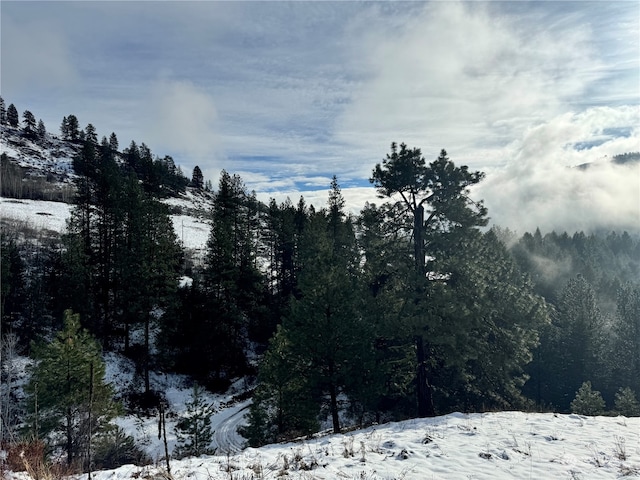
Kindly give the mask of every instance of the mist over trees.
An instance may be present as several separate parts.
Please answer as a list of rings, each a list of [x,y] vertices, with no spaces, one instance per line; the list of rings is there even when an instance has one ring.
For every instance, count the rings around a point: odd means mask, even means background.
[[[132,142],[120,152],[116,135],[100,138],[91,123],[81,130],[75,115],[67,115],[60,126],[64,140],[74,144],[74,205],[65,235],[30,241],[3,225],[0,311],[4,347],[32,356],[36,361],[24,403],[12,396],[10,369],[1,369],[10,389],[3,391],[2,422],[18,432],[22,417],[29,432],[53,443],[51,432],[62,431],[68,463],[87,470],[92,455],[114,437],[107,423],[118,407],[104,379],[101,352],[117,352],[133,360],[137,382],[120,398],[125,409],[157,412],[165,394],[151,381],[151,371],[184,373],[205,389],[223,391],[238,377],[256,378],[245,435],[251,446],[317,432],[324,420],[338,433],[347,426],[464,411],[537,408],[564,412],[583,407],[596,390],[607,407],[634,413],[640,388],[640,239],[622,231],[595,234],[534,231],[520,236],[500,228],[487,229],[488,209],[468,196],[469,188],[483,180],[484,174],[455,164],[444,149],[429,163],[419,149],[393,143],[381,162],[372,166],[372,180],[382,204],[368,204],[357,216],[347,213],[338,178],[328,185],[327,204],[318,210],[301,199],[261,204],[239,176],[222,171],[215,193],[209,193],[199,166],[188,180],[170,157],[154,156],[147,144]],[[210,231],[203,259],[190,258],[177,239],[165,198],[187,190],[211,196]],[[195,389],[191,404],[194,415],[181,423],[181,454],[207,451],[203,441],[211,436],[206,406]],[[48,388],[58,376],[75,380]],[[9,119],[10,104],[2,121],[14,128]],[[76,348],[65,350],[69,338]],[[11,168],[3,158],[3,173]]]

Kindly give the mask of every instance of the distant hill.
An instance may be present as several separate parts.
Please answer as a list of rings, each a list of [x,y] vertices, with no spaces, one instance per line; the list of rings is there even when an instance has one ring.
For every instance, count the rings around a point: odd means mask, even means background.
[[[613,163],[621,165],[623,164],[640,163],[640,152],[631,152],[626,154],[615,155],[612,160]]]
[[[98,144],[96,137],[91,140],[85,140],[85,133],[81,130],[77,138],[60,137],[47,132],[35,133],[26,131],[22,128],[3,124],[0,128],[0,141],[2,180],[0,195],[9,198],[71,202],[73,198],[74,180],[77,176],[74,165],[74,158],[78,157],[87,141],[91,141],[98,148],[104,148],[105,144]],[[128,148],[118,152],[116,139],[116,147],[106,144],[115,157],[116,162],[120,164],[123,173],[132,172],[145,184],[145,188],[159,198],[180,197],[185,191],[190,182],[170,156],[160,157],[153,155],[148,147],[142,143],[139,147],[133,141]]]
[[[621,154],[616,155],[611,158],[610,162],[616,165],[630,165],[636,163],[640,163],[640,152],[631,152],[627,153]],[[582,170],[586,170],[595,164],[592,161],[587,163],[579,164],[575,168]]]

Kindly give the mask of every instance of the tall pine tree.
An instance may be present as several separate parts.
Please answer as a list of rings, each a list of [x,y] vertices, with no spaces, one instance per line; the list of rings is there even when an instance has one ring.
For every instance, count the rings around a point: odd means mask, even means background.
[[[64,329],[59,332],[51,343],[39,345],[36,349],[36,363],[27,389],[28,395],[28,405],[31,416],[30,426],[32,434],[41,438],[52,432],[60,432],[64,440],[61,445],[66,454],[68,466],[76,466],[84,469],[88,468],[91,457],[91,444],[93,436],[104,429],[117,412],[117,406],[114,402],[112,388],[104,382],[105,368],[98,342],[85,330],[81,329],[78,315],[67,310],[64,320]]]

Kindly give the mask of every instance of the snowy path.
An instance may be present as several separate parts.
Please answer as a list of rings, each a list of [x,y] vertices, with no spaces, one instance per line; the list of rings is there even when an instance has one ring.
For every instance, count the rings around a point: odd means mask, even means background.
[[[246,400],[232,407],[222,410],[219,414],[212,416],[212,427],[214,431],[212,446],[215,447],[218,455],[240,453],[244,448],[246,440],[237,431],[239,427],[246,424],[245,417],[251,404],[251,400]]]

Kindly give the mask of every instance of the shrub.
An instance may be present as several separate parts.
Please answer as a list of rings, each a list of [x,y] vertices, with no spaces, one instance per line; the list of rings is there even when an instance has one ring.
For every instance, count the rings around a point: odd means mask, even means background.
[[[590,381],[588,381],[583,383],[577,392],[575,398],[570,404],[571,412],[574,413],[584,415],[597,415],[603,413],[605,406],[605,402],[599,391],[593,391],[592,386]]]
[[[151,463],[151,459],[139,448],[136,445],[133,437],[126,434],[121,427],[116,426],[103,434],[96,440],[95,451],[93,459],[94,464],[97,469],[114,469],[124,464],[145,465]]]

